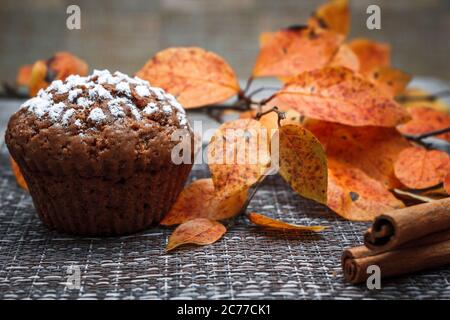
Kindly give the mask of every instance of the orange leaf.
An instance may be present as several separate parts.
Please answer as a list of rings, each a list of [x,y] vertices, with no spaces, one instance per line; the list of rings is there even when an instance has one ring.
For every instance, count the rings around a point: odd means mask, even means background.
[[[57,52],[48,61],[49,68],[55,72],[55,79],[65,80],[68,76],[76,74],[82,76],[86,76],[88,73],[88,66],[86,62],[78,57],[68,52]]]
[[[307,226],[292,224],[268,217],[264,215],[253,212],[247,214],[248,219],[253,223],[259,226],[276,229],[295,231],[306,231],[319,232],[325,229],[325,226]]]
[[[299,124],[288,124],[280,127],[279,132],[279,146],[280,166],[279,173],[290,185],[296,192],[305,197],[322,203],[326,203],[327,187],[327,159],[323,147],[314,135]]]
[[[216,193],[212,180],[208,178],[206,179],[200,179],[193,182],[181,192],[168,214],[163,219],[160,224],[168,226],[182,223],[197,218],[207,218],[211,220],[221,220],[233,217],[241,210],[247,198],[247,192],[246,190],[230,195]]]
[[[307,120],[304,125],[309,130],[316,136],[325,148],[328,158],[357,168],[363,171],[370,177],[379,181],[387,188],[396,188],[401,186],[394,173],[394,164],[397,157],[400,152],[411,145],[395,128],[375,127],[371,126],[363,127],[354,127],[333,123],[315,120]]]
[[[353,71],[359,71],[360,67],[360,63],[358,57],[347,44],[342,44],[339,48],[337,52],[333,57],[328,66],[337,67],[345,67]]]
[[[226,228],[219,222],[203,218],[196,218],[198,219],[190,220],[182,224],[177,227],[169,238],[168,243],[165,249],[168,251],[172,250],[179,246],[186,244],[208,245],[213,243],[220,239],[226,231]]]
[[[315,27],[319,27],[331,30],[344,35],[347,35],[350,27],[350,12],[348,2],[348,0],[332,0],[327,3],[319,7],[314,13],[312,17],[308,20],[308,25]]]
[[[17,85],[22,86],[28,86],[31,76],[32,65],[23,65],[25,66],[21,66],[18,72],[16,77],[16,81]]]
[[[448,194],[450,195],[450,173],[448,173],[444,179],[444,189],[447,193]]]
[[[267,105],[270,106],[278,106],[284,110],[293,109],[307,117],[355,126],[377,126],[392,127],[409,119],[407,111],[394,101],[391,97],[387,96],[373,84],[347,68],[339,67],[328,67],[304,73],[297,76],[289,83],[284,86]]]
[[[406,186],[413,189],[422,189],[434,186],[442,182],[446,176],[450,171],[450,158],[448,154],[442,151],[436,150],[429,150],[419,147],[411,147],[402,151],[399,155],[395,164],[395,173],[398,179]]]
[[[29,83],[29,93],[30,97],[34,97],[38,92],[41,88],[42,89],[46,88],[49,84],[46,80],[45,81],[48,69],[46,62],[43,60],[38,60],[40,61],[35,62],[32,68]]]
[[[239,119],[222,124],[217,130],[212,138],[208,147],[208,162],[215,188],[219,192],[224,192],[228,194],[232,194],[247,189],[255,183],[266,171],[270,165],[270,147],[267,129],[264,128],[259,121],[252,119]]]
[[[265,32],[261,38],[261,48],[252,72],[254,77],[272,76],[281,77],[290,77],[305,71],[311,70],[325,66],[332,58],[343,39],[342,36],[333,32],[320,29],[314,29],[307,27],[299,27],[296,26],[278,31],[271,34]]]
[[[426,107],[415,107],[411,108],[407,108],[412,118],[410,121],[397,127],[402,134],[418,135],[437,130],[443,129],[450,126],[450,117],[447,113],[436,110]],[[448,141],[450,141],[450,133],[445,133],[443,134],[435,136]]]
[[[274,130],[278,129],[278,114],[274,112],[271,112],[266,114],[259,119],[260,123],[268,130],[272,132],[274,132]],[[296,124],[300,124],[301,120],[301,118],[300,114],[296,111],[292,109],[288,109],[290,110],[285,111],[285,118],[281,119],[280,123],[281,125],[292,124],[292,123]]]
[[[368,76],[369,79],[377,85],[377,87],[387,95],[394,97],[399,94],[404,92],[407,86],[412,79],[411,75],[404,72],[398,69],[393,68],[387,66],[373,69]]]
[[[224,101],[231,97],[240,91],[238,80],[232,68],[219,56],[214,53],[195,47],[179,47],[177,48],[168,48],[156,54],[153,58],[148,61],[142,69],[137,72],[137,76],[148,81],[153,85],[164,89],[177,97],[178,101],[186,108],[193,108]]]
[[[12,171],[14,175],[19,186],[23,189],[27,191],[29,191],[28,187],[24,178],[22,174],[18,165],[12,157],[10,157],[10,163]]]
[[[403,207],[403,203],[397,199],[384,187],[382,183],[370,177],[358,168],[330,159],[328,161],[328,199],[327,206],[346,219],[357,221],[367,221],[372,220],[378,215],[387,211]]]
[[[358,56],[360,64],[360,73],[367,74],[380,67],[389,66],[390,64],[390,47],[388,44],[382,43],[377,42],[362,38],[352,40],[352,41],[348,44],[354,53]]]

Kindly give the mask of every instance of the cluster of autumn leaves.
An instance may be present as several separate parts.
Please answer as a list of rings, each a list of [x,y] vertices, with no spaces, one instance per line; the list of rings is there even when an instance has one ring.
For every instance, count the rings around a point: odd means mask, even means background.
[[[220,222],[244,213],[254,224],[278,229],[320,231],[323,227],[293,225],[255,213],[246,213],[246,207],[251,198],[248,192],[260,184],[271,167],[273,155],[270,145],[258,144],[258,150],[249,145],[245,150],[247,157],[258,152],[260,161],[255,164],[229,163],[222,164],[214,159],[222,155],[224,143],[231,144],[231,150],[236,150],[238,141],[228,135],[231,129],[255,133],[257,141],[271,141],[276,134],[278,142],[279,173],[297,193],[304,197],[324,204],[346,219],[364,221],[373,219],[377,214],[406,205],[400,199],[431,201],[437,197],[445,197],[450,190],[450,158],[446,152],[426,149],[420,139],[420,135],[449,127],[450,121],[446,106],[439,100],[426,98],[428,93],[415,89],[405,89],[412,77],[390,65],[390,46],[366,39],[346,40],[350,22],[348,0],[333,0],[316,9],[306,26],[296,26],[270,33],[263,33],[260,38],[260,50],[248,84],[256,77],[276,77],[284,84],[281,89],[260,101],[253,101],[241,86],[232,68],[217,54],[193,47],[170,48],[157,53],[136,75],[173,94],[187,110],[213,105],[233,97],[237,98],[237,105],[246,107],[237,120],[225,122],[217,130],[208,147],[208,156],[211,178],[196,180],[184,189],[170,211],[160,223],[166,226],[179,225],[169,239],[167,250],[186,243],[207,244],[215,242],[226,232],[226,227]],[[444,133],[436,137],[450,142],[450,133]]]

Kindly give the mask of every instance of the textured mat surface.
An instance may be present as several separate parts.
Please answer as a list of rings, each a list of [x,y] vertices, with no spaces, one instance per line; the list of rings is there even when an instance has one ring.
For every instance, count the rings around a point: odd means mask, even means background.
[[[172,299],[178,298],[193,299],[243,298],[254,299],[347,299],[372,298],[450,298],[450,267],[392,280],[382,280],[382,290],[369,290],[362,286],[354,286],[344,283],[340,269],[340,256],[343,248],[360,243],[362,233],[368,225],[361,223],[352,223],[338,218],[325,207],[303,200],[290,191],[281,179],[271,176],[258,192],[251,204],[251,210],[272,215],[293,223],[308,224],[322,224],[330,227],[320,236],[293,236],[285,233],[266,231],[252,226],[241,217],[222,240],[213,245],[204,247],[187,247],[166,255],[164,248],[171,230],[155,228],[139,234],[117,238],[76,238],[49,231],[41,224],[34,211],[30,196],[17,187],[8,166],[6,150],[2,145],[0,164],[0,298],[49,298]],[[71,275],[80,272],[80,287],[75,289],[67,285]],[[206,168],[198,168],[191,174],[191,179],[207,176]]]

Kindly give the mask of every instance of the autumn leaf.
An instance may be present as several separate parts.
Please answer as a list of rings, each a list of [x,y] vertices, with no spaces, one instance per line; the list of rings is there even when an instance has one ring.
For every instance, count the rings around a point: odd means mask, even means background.
[[[326,203],[327,186],[327,162],[325,153],[323,147],[314,135],[299,124],[289,124],[279,127],[279,150],[280,164],[279,173],[294,190],[302,196],[322,203]]]
[[[450,195],[450,173],[448,173],[445,177],[443,183],[444,189],[447,193],[448,194]]]
[[[182,224],[177,227],[169,238],[166,248],[167,251],[170,251],[174,249],[179,246],[187,244],[206,245],[211,244],[215,242],[221,238],[226,231],[226,228],[220,223],[216,221],[211,220],[204,218],[198,218],[196,219],[190,220]]]
[[[294,26],[272,33],[265,33],[260,37],[261,41],[261,48],[254,67],[252,75],[256,77],[272,76],[279,77],[289,77],[307,71],[323,67],[328,64],[337,50],[343,39],[341,35],[331,31],[300,26]]]
[[[159,224],[167,226],[184,223],[184,222],[198,218],[207,218],[211,220],[221,220],[230,218],[236,215],[242,208],[247,198],[247,191],[245,190],[230,195],[222,193],[217,193],[213,184],[212,179],[208,178],[206,179],[200,179],[193,182],[181,192],[176,201],[169,212]]]
[[[334,31],[343,35],[347,35],[350,27],[350,12],[348,2],[347,0],[332,0],[327,3],[321,6],[314,12],[312,17],[308,20],[308,25],[327,29]]]
[[[390,97],[386,95],[372,83],[346,68],[342,67],[328,67],[303,73],[295,77],[291,82],[287,84],[268,102],[268,106],[278,106],[283,110],[294,109],[302,115],[310,118],[356,126],[377,126],[392,127],[409,120],[408,112],[398,104]]]
[[[411,147],[402,151],[399,155],[395,164],[395,173],[398,179],[406,186],[413,189],[422,189],[434,186],[442,182],[446,176],[450,171],[450,158],[448,154],[442,151],[436,150],[427,150],[421,147]]]
[[[359,71],[360,67],[360,63],[358,57],[347,44],[342,44],[328,65],[328,66],[337,67],[345,67],[353,71]]]
[[[30,81],[31,76],[31,72],[33,65],[29,64],[31,65],[25,65],[20,67],[16,77],[16,81],[17,85],[22,86],[28,86]]]
[[[47,87],[50,84],[45,80],[48,68],[46,62],[42,60],[38,60],[40,61],[35,62],[32,68],[30,77],[29,81],[29,85],[28,89],[30,97],[34,97],[38,92],[40,90]]]
[[[384,93],[389,96],[394,97],[404,92],[407,86],[411,80],[412,76],[398,69],[387,66],[373,69],[367,76],[371,81],[375,83],[378,88]]]
[[[400,125],[397,127],[400,132],[404,134],[414,135],[418,135],[446,128],[450,126],[450,116],[448,113],[439,111],[431,108],[425,107],[412,107],[407,109],[410,114],[412,119],[404,124]],[[435,137],[446,140],[450,142],[450,133],[441,134]]]
[[[185,108],[193,108],[224,101],[231,97],[240,91],[238,80],[232,68],[219,56],[214,53],[195,47],[178,47],[176,48],[168,48],[156,54],[153,58],[148,61],[142,69],[138,71],[136,75],[141,78],[149,81],[151,85],[160,87],[174,95]]]
[[[371,126],[357,127],[348,126],[335,123],[307,119],[304,124],[305,128],[309,130],[319,139],[327,153],[328,159],[332,159],[344,164],[357,168],[365,172],[368,176],[381,182],[388,189],[401,187],[402,185],[395,176],[394,171],[394,164],[400,152],[412,145],[394,128],[378,127]]]
[[[22,174],[18,165],[12,157],[10,157],[10,163],[12,171],[15,177],[17,182],[20,187],[28,192],[29,190],[26,182]]]
[[[28,83],[30,96],[35,96],[39,90],[47,87],[52,81],[57,79],[62,80],[66,79],[69,75],[76,74],[83,76],[87,75],[88,71],[88,66],[85,61],[70,53],[66,52],[57,52],[49,60],[37,60],[32,67],[30,77]]]
[[[253,223],[259,226],[275,229],[293,231],[300,231],[319,232],[325,229],[325,226],[308,226],[292,224],[268,217],[264,215],[253,212],[247,214],[248,219]]]
[[[376,42],[374,41],[362,38],[351,40],[348,44],[354,53],[358,56],[360,64],[360,72],[363,74],[368,74],[381,67],[390,66],[390,47],[388,44]]]
[[[208,147],[208,163],[216,191],[231,194],[247,189],[255,183],[266,172],[270,165],[270,144],[268,132],[259,121],[252,119],[239,119],[233,121],[227,122],[221,125],[212,137]]]
[[[372,220],[378,215],[387,211],[403,207],[405,206],[401,201],[397,199],[386,189],[382,183],[370,177],[363,171],[350,165],[332,159],[328,159],[328,192],[327,197],[328,199],[327,206],[343,217],[350,220],[357,221],[368,221]]]
[[[271,112],[264,115],[259,119],[260,123],[270,132],[274,133],[274,131],[278,129],[278,124],[279,122],[281,126],[283,125],[295,123],[293,124],[300,124],[302,119],[301,118],[300,114],[296,111],[292,109],[288,109],[290,110],[285,111],[284,119],[280,119],[280,121],[278,121],[279,119],[279,115],[275,112]]]

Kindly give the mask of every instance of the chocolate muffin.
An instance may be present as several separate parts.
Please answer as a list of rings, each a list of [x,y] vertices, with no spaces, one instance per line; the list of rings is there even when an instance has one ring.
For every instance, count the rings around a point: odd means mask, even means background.
[[[180,142],[171,135],[182,130],[185,139],[193,139],[192,131],[186,119],[185,111],[172,95],[159,88],[151,87],[148,82],[136,77],[131,78],[121,72],[96,71],[88,77],[70,76],[63,82],[57,79],[45,90],[41,90],[37,96],[25,102],[19,110],[10,119],[6,133],[6,143],[12,156],[19,166],[28,185],[36,209],[41,219],[49,228],[72,234],[89,235],[116,235],[136,232],[159,222],[168,211],[183,187],[192,166],[187,163],[175,164],[171,157],[172,149]]]

